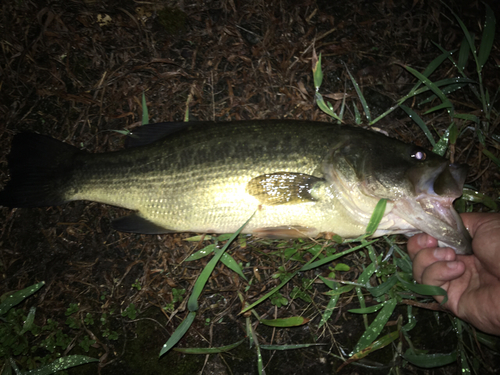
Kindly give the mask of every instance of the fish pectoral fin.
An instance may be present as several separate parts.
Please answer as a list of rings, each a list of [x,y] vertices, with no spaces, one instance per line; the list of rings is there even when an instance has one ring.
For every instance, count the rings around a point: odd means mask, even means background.
[[[297,238],[314,237],[318,235],[318,230],[314,228],[298,226],[279,226],[275,227],[258,228],[253,230],[252,234],[258,237],[264,238],[275,239],[288,239]]]
[[[295,204],[305,202],[315,201],[315,198],[311,195],[311,191],[317,183],[324,180],[320,178],[305,174],[300,173],[282,172],[277,172],[270,174],[264,174],[256,177],[249,181],[246,187],[246,192],[258,199],[261,204],[268,205]]]
[[[138,233],[145,234],[160,234],[171,233],[176,232],[160,226],[142,217],[137,214],[132,215],[128,216],[117,219],[112,222],[112,227],[116,230],[124,232]]]

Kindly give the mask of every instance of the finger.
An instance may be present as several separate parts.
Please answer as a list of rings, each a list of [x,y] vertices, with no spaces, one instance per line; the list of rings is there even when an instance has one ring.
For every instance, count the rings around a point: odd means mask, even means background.
[[[462,214],[462,217],[464,224],[470,232],[473,238],[472,246],[474,250],[474,255],[479,259],[486,270],[497,277],[500,277],[500,213],[468,213],[466,214]]]
[[[413,276],[416,281],[423,284],[423,276],[427,269],[432,265],[439,262],[448,262],[456,260],[456,255],[453,249],[449,248],[442,248],[437,247],[433,248],[426,248],[419,251],[415,256],[413,260]],[[437,285],[435,284],[429,284],[432,285]]]
[[[465,264],[461,261],[440,261],[432,264],[424,270],[423,275],[422,273],[421,283],[429,285],[439,286],[448,292],[449,282],[458,278],[465,273]],[[439,303],[443,298],[443,296],[434,296]]]
[[[436,239],[429,235],[424,233],[420,233],[415,235],[409,239],[407,246],[408,253],[411,259],[413,260],[416,254],[421,250],[425,248],[432,248],[437,247],[438,243]]]
[[[465,226],[470,233],[473,238],[475,237],[477,231],[481,231],[485,225],[492,226],[492,229],[500,229],[500,213],[464,213],[460,215]],[[500,231],[496,231],[497,233]]]

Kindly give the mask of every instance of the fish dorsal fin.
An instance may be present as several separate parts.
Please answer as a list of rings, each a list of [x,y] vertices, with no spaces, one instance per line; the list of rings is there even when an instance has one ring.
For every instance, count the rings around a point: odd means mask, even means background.
[[[275,172],[277,173],[264,174],[254,178],[248,182],[246,189],[247,193],[257,198],[261,204],[270,205],[293,204],[315,201],[314,197],[311,195],[311,191],[316,183],[324,180],[310,175],[300,173],[282,172]]]
[[[194,124],[191,122],[164,122],[162,123],[148,124],[136,128],[126,137],[125,147],[129,148],[141,146],[148,145],[169,135],[173,134],[186,128]]]
[[[159,234],[170,233],[175,232],[160,226],[136,214],[131,214],[133,215],[123,217],[115,220],[112,223],[112,227],[118,231],[135,233],[150,234]]]

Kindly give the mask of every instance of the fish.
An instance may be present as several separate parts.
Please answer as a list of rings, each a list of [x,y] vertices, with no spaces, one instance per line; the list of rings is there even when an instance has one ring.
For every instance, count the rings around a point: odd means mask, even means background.
[[[59,205],[76,200],[95,201],[132,210],[133,214],[113,220],[112,227],[118,231],[149,234],[184,232],[207,233],[234,233],[252,216],[241,232],[269,238],[297,238],[339,235],[343,238],[356,238],[364,234],[374,209],[381,198],[387,200],[385,212],[373,237],[395,234],[413,235],[424,231],[437,239],[441,246],[451,247],[459,254],[472,254],[471,238],[460,217],[453,207],[453,201],[461,196],[467,173],[467,165],[454,163],[417,145],[405,143],[378,132],[342,124],[296,120],[249,120],[230,122],[212,122],[162,123],[140,126],[132,131],[123,150],[103,153],[90,153],[50,137],[35,133],[20,133],[14,136],[8,160],[11,178],[0,195],[0,206],[16,208]]]

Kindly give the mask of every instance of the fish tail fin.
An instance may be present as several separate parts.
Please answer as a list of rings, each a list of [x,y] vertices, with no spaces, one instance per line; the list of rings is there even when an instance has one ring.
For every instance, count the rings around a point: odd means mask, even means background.
[[[49,137],[34,133],[20,133],[14,137],[11,150],[8,159],[11,178],[4,190],[0,192],[0,205],[8,207],[31,207],[57,205],[69,201],[65,197],[65,190],[73,165],[74,157],[82,152],[78,148]]]

